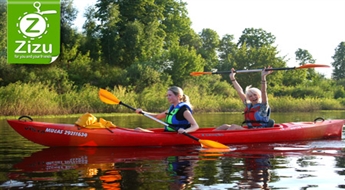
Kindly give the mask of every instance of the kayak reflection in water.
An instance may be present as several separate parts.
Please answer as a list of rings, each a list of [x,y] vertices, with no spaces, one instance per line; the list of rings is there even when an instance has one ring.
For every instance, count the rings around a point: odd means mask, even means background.
[[[166,159],[167,163],[167,167],[166,170],[168,175],[172,180],[169,187],[170,190],[179,190],[192,188],[188,186],[191,185],[193,181],[193,178],[194,174],[193,170],[197,161],[198,160],[190,160],[190,158],[185,158],[185,160],[183,156],[171,156]]]
[[[121,189],[121,182],[122,178],[121,171],[115,169],[111,169],[104,172],[99,178],[102,182],[102,187],[105,189],[113,189],[111,190]]]
[[[251,156],[245,158],[244,161],[244,171],[243,175],[244,179],[239,185],[239,186],[248,187],[249,189],[254,188],[260,188],[264,190],[269,190],[268,183],[270,179],[270,175],[269,170],[272,166],[270,160],[270,155],[262,154],[264,155],[249,155]]]

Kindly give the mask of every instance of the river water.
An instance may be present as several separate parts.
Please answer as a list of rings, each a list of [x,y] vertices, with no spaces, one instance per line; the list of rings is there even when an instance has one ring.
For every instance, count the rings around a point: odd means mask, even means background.
[[[122,148],[48,148],[33,143],[18,135],[3,118],[0,122],[0,189],[126,189],[130,190],[143,189],[207,189],[211,190],[236,189],[345,189],[345,138],[344,134],[341,140],[328,140],[282,143],[230,145],[231,151],[203,149],[198,146],[180,147],[144,147]],[[345,111],[329,111],[327,112],[297,113],[272,113],[272,118],[278,123],[296,121],[312,121],[319,116],[325,119],[345,119]],[[115,114],[112,116],[104,116],[103,118],[111,121],[118,126],[132,128],[139,126],[145,128],[164,126],[138,114],[122,116]],[[196,114],[195,117],[201,127],[217,126],[226,123],[241,123],[243,115],[232,113],[213,113],[211,114]],[[79,117],[60,117],[48,118],[32,117],[36,121],[42,121],[60,123],[74,123]]]

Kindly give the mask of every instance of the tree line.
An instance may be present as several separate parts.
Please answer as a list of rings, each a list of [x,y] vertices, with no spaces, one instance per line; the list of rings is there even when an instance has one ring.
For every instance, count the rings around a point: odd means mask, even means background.
[[[1,3],[0,10],[0,90],[5,91],[10,85],[39,84],[59,95],[65,95],[72,92],[81,93],[85,87],[115,89],[123,88],[128,93],[143,94],[148,89],[155,90],[157,85],[166,88],[172,85],[176,85],[186,89],[197,86],[199,93],[211,98],[215,95],[225,98],[238,96],[232,91],[228,75],[192,77],[190,73],[196,71],[202,71],[240,69],[253,69],[262,68],[270,65],[274,68],[281,67],[286,67],[288,60],[283,56],[278,56],[279,52],[274,44],[276,39],[274,35],[261,28],[245,28],[239,39],[235,40],[233,35],[227,34],[221,37],[216,31],[206,27],[198,33],[192,29],[185,2],[178,0],[137,0],[133,1],[99,0],[93,5],[87,8],[84,15],[85,19],[81,32],[73,26],[78,10],[73,5],[73,0],[61,0],[61,52],[59,58],[49,65],[24,65],[8,64],[6,59],[7,15],[6,3]],[[331,80],[312,69],[302,69],[291,71],[276,71],[268,79],[268,93],[274,97],[311,98],[321,98],[339,100],[339,104],[343,104],[345,95],[345,42],[340,42],[334,51],[332,76]],[[256,73],[237,74],[237,79],[243,87],[250,85],[260,86],[260,74]],[[300,65],[317,62],[307,50],[298,48],[295,53],[296,59]],[[4,94],[1,98],[4,104],[9,104]],[[137,102],[142,101],[139,96]]]

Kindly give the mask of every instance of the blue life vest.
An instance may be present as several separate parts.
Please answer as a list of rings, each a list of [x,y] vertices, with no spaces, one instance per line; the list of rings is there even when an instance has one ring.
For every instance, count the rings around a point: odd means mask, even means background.
[[[177,116],[177,114],[180,110],[180,108],[184,106],[192,113],[192,110],[189,105],[183,102],[180,102],[175,108],[174,105],[171,105],[168,111],[166,118],[166,123],[170,124],[169,125],[169,127],[166,127],[166,131],[176,131],[181,128],[186,129],[190,127],[190,123],[185,118],[182,120],[178,120],[176,116]]]

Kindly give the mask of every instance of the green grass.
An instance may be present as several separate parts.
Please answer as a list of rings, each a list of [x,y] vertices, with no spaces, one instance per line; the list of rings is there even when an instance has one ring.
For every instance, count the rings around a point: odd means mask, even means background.
[[[108,105],[99,100],[98,93],[99,89],[93,86],[87,85],[77,90],[71,90],[63,94],[59,94],[53,89],[39,83],[23,83],[17,82],[4,87],[0,87],[0,118],[25,115],[40,117],[77,117],[86,112],[93,113],[120,113],[128,113],[132,115],[133,111],[121,105]],[[166,99],[166,90],[168,87],[161,85],[154,85],[144,89],[142,93],[137,93],[124,87],[119,86],[112,89],[107,89],[112,93],[121,101],[133,107],[141,108],[144,110],[152,112],[160,112],[167,109],[169,105]],[[296,111],[307,112],[321,110],[345,110],[345,99],[315,98],[308,97],[304,98],[293,98],[289,96],[275,97],[269,94],[269,104],[272,108],[272,112],[291,112]],[[242,112],[244,108],[242,103],[238,97],[233,95],[226,96],[214,93],[209,94],[201,90],[196,86],[191,86],[185,89],[185,93],[189,96],[195,112],[199,113],[212,112]]]

